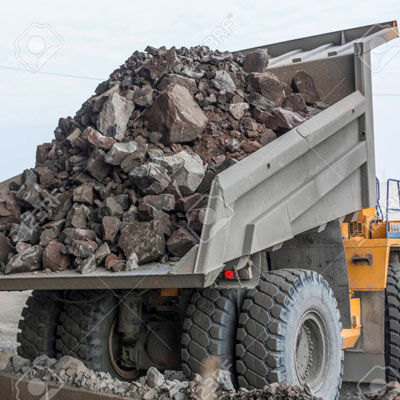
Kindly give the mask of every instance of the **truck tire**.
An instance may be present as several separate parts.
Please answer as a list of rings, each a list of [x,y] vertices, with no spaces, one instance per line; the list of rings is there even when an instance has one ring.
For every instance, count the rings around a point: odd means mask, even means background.
[[[51,357],[56,357],[56,334],[59,316],[63,305],[55,299],[55,292],[47,291],[33,291],[31,296],[27,299],[26,304],[22,311],[22,318],[19,322],[18,327],[21,331],[17,336],[17,340],[19,344],[17,351],[19,355],[32,361],[40,355],[45,354]]]
[[[307,385],[314,395],[329,400],[338,398],[341,382],[343,358],[340,316],[333,293],[328,284],[319,274],[308,270],[286,269],[271,272],[262,277],[257,288],[249,291],[242,307],[237,335],[236,357],[239,386],[261,388],[270,383],[292,383],[302,386]]]
[[[220,368],[230,371],[232,376],[233,381],[235,381],[235,352],[236,333],[240,304],[241,292],[233,290],[204,289],[193,294],[189,305],[187,309],[182,332],[182,348],[181,353],[182,365],[182,369],[185,375],[189,377],[195,373],[201,373],[204,360],[215,355],[218,359]]]
[[[385,353],[386,375],[387,382],[398,380],[400,372],[400,263],[394,263],[389,265],[388,271],[387,284],[385,294]]]
[[[97,371],[109,372],[114,377],[121,379],[132,379],[136,377],[136,371],[128,370],[124,370],[116,364],[116,357],[112,353],[110,342],[110,338],[117,333],[116,322],[118,318],[118,298],[110,291],[74,291],[69,294],[69,302],[65,302],[60,317],[57,332],[58,340],[57,338],[56,347],[58,352],[57,357],[69,355],[79,359],[90,369]]]

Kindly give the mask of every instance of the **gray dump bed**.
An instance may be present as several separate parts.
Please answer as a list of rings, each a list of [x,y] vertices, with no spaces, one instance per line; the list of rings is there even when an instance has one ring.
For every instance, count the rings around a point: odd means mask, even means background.
[[[358,210],[375,205],[375,169],[370,57],[372,49],[399,36],[395,21],[264,46],[271,56],[268,69],[289,85],[297,70],[303,70],[312,75],[322,99],[330,107],[218,175],[212,185],[201,242],[178,262],[171,264],[152,264],[141,266],[137,271],[114,273],[99,269],[93,274],[80,275],[73,271],[48,274],[40,273],[0,275],[0,290],[44,289],[129,288],[204,287],[213,283],[225,264],[240,268],[248,263],[249,255],[258,264],[263,250],[276,248],[296,235],[317,227],[323,227],[327,222],[344,217]]]

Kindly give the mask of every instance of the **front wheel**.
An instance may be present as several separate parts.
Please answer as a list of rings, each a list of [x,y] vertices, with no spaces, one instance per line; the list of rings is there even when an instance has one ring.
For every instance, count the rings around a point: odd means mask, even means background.
[[[288,269],[271,272],[262,277],[257,288],[250,290],[243,304],[239,322],[236,353],[238,378],[240,386],[262,388],[266,385],[274,382],[295,384],[301,386],[308,386],[313,395],[329,400],[338,398],[341,385],[342,365],[343,357],[340,316],[333,293],[324,278],[313,271]]]

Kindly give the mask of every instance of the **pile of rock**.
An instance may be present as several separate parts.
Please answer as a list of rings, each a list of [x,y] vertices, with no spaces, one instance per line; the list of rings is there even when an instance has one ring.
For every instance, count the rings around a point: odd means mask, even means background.
[[[298,386],[273,384],[267,386],[262,390],[247,390],[242,388],[236,391],[233,386],[228,374],[223,371],[219,371],[215,380],[205,379],[197,374],[192,381],[185,380],[182,371],[167,371],[163,374],[153,367],[148,370],[146,375],[133,382],[125,382],[112,378],[109,373],[95,372],[86,368],[82,362],[72,357],[64,356],[57,361],[42,354],[32,362],[15,355],[9,362],[6,372],[22,376],[23,380],[32,381],[36,380],[53,383],[62,386],[68,385],[95,392],[107,393],[124,397],[147,400],[160,399],[172,399],[176,400],[193,399],[205,399],[209,400],[218,399],[226,400],[231,399],[305,399],[317,399]]]
[[[145,52],[136,52],[104,82],[97,87],[95,95],[86,101],[74,117],[60,118],[53,142],[38,146],[36,168],[25,171],[19,179],[12,180],[0,195],[0,265],[4,273],[30,272],[40,270],[58,272],[71,267],[82,273],[92,272],[100,265],[112,271],[131,270],[143,263],[180,258],[199,241],[211,184],[217,174],[301,123],[326,107],[317,91],[312,77],[303,71],[297,71],[289,86],[267,70],[268,56],[264,49],[245,55],[212,51],[205,47],[160,49],[148,47]]]

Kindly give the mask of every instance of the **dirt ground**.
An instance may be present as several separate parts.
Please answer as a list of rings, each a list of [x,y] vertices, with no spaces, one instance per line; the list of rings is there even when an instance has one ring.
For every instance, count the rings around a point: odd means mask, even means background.
[[[28,290],[23,292],[0,292],[0,369],[8,358],[9,355],[15,352],[17,347],[16,336],[18,329],[18,322],[20,318],[21,312],[30,293]]]
[[[20,318],[21,312],[30,293],[29,291],[23,292],[0,292],[0,369],[3,369],[10,355],[14,354],[17,346],[16,337],[18,330],[18,322]],[[350,384],[345,384],[342,391],[341,399],[346,399],[357,398],[352,395],[358,391],[356,385]]]

